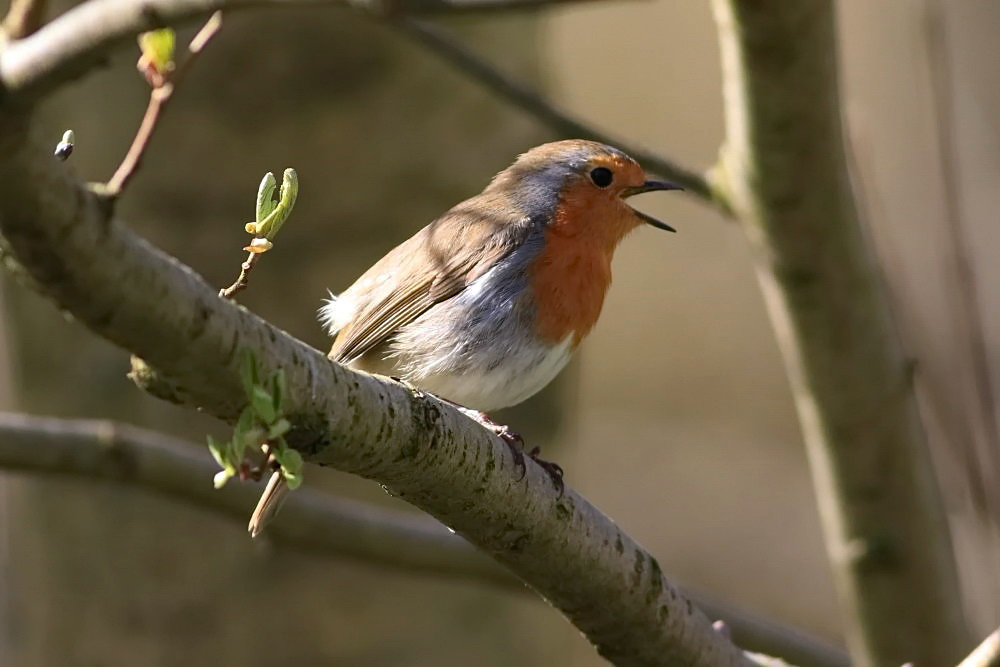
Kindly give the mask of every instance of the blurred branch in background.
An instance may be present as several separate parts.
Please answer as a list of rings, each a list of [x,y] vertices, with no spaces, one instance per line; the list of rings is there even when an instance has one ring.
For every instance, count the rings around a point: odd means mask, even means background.
[[[415,12],[438,11],[476,11],[509,8],[539,8],[553,3],[590,2],[594,0],[236,0],[90,0],[75,7],[41,28],[38,33],[5,45],[3,59],[0,63],[0,84],[9,91],[17,91],[23,98],[35,98],[84,73],[98,64],[110,50],[133,38],[139,33],[206,17],[216,11],[244,9],[268,6],[316,5],[333,7],[348,6],[378,16],[386,16],[387,9],[397,13],[409,11],[411,4]]]
[[[12,0],[9,10],[0,27],[0,32],[10,39],[21,39],[35,32],[42,24],[47,6],[47,0]]]
[[[791,382],[811,465],[829,555],[838,583],[853,657],[859,666],[889,666],[915,659],[928,667],[955,664],[971,645],[962,610],[954,554],[911,381],[911,369],[895,329],[872,250],[867,246],[849,181],[842,137],[834,6],[830,0],[800,0],[775,11],[770,6],[729,0],[715,0],[723,67],[727,137],[718,178],[755,248],[759,280]]]
[[[562,138],[585,138],[616,146],[634,158],[651,172],[685,188],[688,193],[727,212],[729,206],[710,185],[703,175],[675,163],[662,156],[622,142],[562,112],[525,84],[505,74],[441,29],[427,22],[403,17],[391,23],[453,66],[510,103],[535,117]]]
[[[242,525],[259,492],[258,484],[230,484],[216,491],[210,481],[219,468],[204,449],[153,431],[103,420],[70,420],[0,413],[0,469],[50,475],[68,475],[81,478],[108,480],[155,493],[231,518]],[[530,590],[518,579],[436,521],[426,517],[382,509],[302,488],[286,499],[280,520],[270,524],[265,538],[277,546],[302,550],[326,557],[357,559],[366,564],[469,581],[519,593]],[[684,591],[710,617],[724,620],[736,642],[748,650],[779,656],[801,667],[846,667],[849,663],[847,655],[833,646],[795,630],[768,621],[690,591]]]

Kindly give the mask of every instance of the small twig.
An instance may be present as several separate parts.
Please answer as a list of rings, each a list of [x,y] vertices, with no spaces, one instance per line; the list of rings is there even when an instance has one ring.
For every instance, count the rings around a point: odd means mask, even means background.
[[[282,182],[277,202],[273,198],[276,181],[273,173],[269,172],[263,178],[258,189],[255,211],[255,221],[244,225],[245,231],[253,235],[251,243],[243,249],[249,252],[247,259],[241,266],[241,272],[238,278],[230,287],[220,290],[219,296],[231,300],[234,295],[247,287],[249,274],[261,255],[273,247],[272,241],[288,219],[297,198],[298,188],[298,179],[296,171],[292,168],[288,168],[283,171]]]
[[[241,273],[235,282],[227,288],[221,289],[218,296],[228,299],[233,299],[236,294],[247,287],[249,274],[260,257],[261,253],[250,252],[246,260],[241,264]]]
[[[704,201],[715,205],[728,214],[729,209],[720,193],[713,189],[704,175],[679,165],[655,153],[628,145],[560,111],[538,93],[519,81],[503,73],[441,29],[427,22],[405,17],[388,22],[412,37],[419,43],[512,104],[533,116],[563,137],[590,139],[618,147],[633,157],[648,170],[684,187],[687,192]]]
[[[24,38],[34,33],[42,26],[47,5],[47,0],[12,0],[8,13],[0,25],[0,30],[8,39],[15,40]]]
[[[160,115],[172,96],[175,89],[209,41],[220,30],[222,23],[222,12],[217,10],[189,43],[188,54],[169,77],[151,91],[149,102],[141,124],[124,159],[106,186],[105,194],[112,198],[119,196],[140,165],[150,140],[157,126]]]
[[[991,634],[967,657],[957,667],[1000,667],[1000,628]]]

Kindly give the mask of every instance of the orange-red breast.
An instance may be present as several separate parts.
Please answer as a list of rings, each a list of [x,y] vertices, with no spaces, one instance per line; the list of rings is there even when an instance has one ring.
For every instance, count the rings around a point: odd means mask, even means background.
[[[570,140],[543,144],[521,155],[479,194],[459,204],[388,253],[349,287],[320,308],[320,320],[335,338],[329,357],[334,361],[364,371],[399,377],[416,387],[468,409],[466,413],[512,442],[518,438],[480,413],[517,404],[539,391],[557,375],[598,319],[611,279],[611,262],[615,248],[628,233],[644,222],[673,232],[670,227],[630,207],[624,199],[648,191],[681,189],[672,184],[649,180],[637,162],[616,148],[590,141]],[[285,490],[281,475],[274,473],[251,520],[250,531],[255,536]]]

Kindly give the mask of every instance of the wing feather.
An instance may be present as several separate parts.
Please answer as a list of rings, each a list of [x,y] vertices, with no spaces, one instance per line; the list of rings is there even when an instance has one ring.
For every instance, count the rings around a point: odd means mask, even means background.
[[[453,297],[509,254],[530,231],[530,221],[510,213],[499,213],[512,210],[495,199],[482,195],[459,205],[394,249],[374,265],[340,296],[358,304],[355,316],[340,329],[328,357],[340,363],[349,363],[389,341],[393,335],[434,305]]]

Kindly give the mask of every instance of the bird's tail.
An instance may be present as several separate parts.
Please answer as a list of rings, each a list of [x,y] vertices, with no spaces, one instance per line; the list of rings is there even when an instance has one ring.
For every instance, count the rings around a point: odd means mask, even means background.
[[[276,470],[271,476],[249,521],[248,529],[252,538],[256,538],[261,532],[264,527],[277,512],[288,492],[288,487],[280,470]]]

